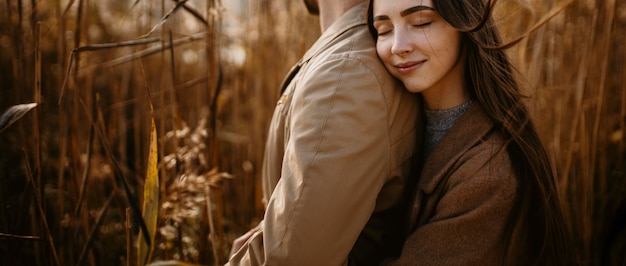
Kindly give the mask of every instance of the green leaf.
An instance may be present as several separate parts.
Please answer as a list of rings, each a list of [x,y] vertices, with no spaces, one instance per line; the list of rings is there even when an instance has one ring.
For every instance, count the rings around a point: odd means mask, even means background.
[[[28,112],[32,109],[37,106],[37,103],[30,103],[28,104],[23,104],[15,105],[6,110],[0,117],[0,132],[4,131],[8,127],[25,115]]]
[[[157,225],[159,202],[159,183],[157,163],[158,157],[156,128],[153,115],[152,117],[151,124],[150,146],[147,171],[144,187],[144,195],[142,215],[148,232],[141,231],[138,240],[138,265],[145,265],[150,261],[154,248],[154,242]],[[141,234],[148,234],[150,242],[147,242]]]

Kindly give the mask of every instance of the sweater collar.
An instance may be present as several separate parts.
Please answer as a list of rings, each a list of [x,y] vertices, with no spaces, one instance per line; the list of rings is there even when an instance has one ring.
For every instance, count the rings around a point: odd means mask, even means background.
[[[481,141],[494,126],[493,122],[484,112],[479,103],[475,103],[469,109],[448,131],[443,137],[426,160],[420,177],[418,185],[425,193],[430,194],[445,175],[447,170],[469,149]]]

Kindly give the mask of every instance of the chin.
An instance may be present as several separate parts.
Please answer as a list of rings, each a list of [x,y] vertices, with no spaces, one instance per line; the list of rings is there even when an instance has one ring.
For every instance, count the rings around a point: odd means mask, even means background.
[[[420,86],[415,86],[415,83],[413,82],[403,82],[404,86],[405,87],[407,91],[414,93],[420,93],[424,91],[424,90],[425,89]],[[413,86],[410,85],[413,84]]]
[[[405,88],[408,89],[406,90],[412,93],[421,93],[422,91],[421,89],[411,88],[407,88],[409,87]]]

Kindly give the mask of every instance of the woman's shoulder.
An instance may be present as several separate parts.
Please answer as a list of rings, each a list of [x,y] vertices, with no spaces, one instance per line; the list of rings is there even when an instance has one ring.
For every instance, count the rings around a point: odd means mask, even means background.
[[[492,130],[477,143],[466,151],[459,159],[453,168],[455,168],[452,172],[449,182],[453,183],[472,182],[484,183],[498,186],[511,188],[510,192],[513,193],[517,184],[517,180],[514,165],[505,146],[506,142],[498,131]]]
[[[470,108],[446,133],[429,156],[425,163],[420,180],[420,187],[427,192],[432,191],[443,181],[452,186],[474,182],[492,181],[496,179],[507,179],[515,183],[515,179],[512,162],[503,146],[505,143],[495,124],[484,112],[479,104],[475,103]]]

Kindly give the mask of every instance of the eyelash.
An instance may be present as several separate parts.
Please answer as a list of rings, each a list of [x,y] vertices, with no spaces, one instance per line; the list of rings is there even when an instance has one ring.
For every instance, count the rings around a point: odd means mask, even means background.
[[[377,35],[379,36],[383,36],[391,32],[391,30],[387,31],[380,33],[382,32],[377,31]]]
[[[431,24],[433,22],[431,21],[425,23],[412,25],[413,27],[420,28],[425,27]],[[383,36],[393,31],[391,30],[390,30],[383,32],[379,32],[377,31],[378,36]]]
[[[420,24],[412,25],[415,27],[424,27],[429,25],[433,22],[431,21],[428,22]]]

